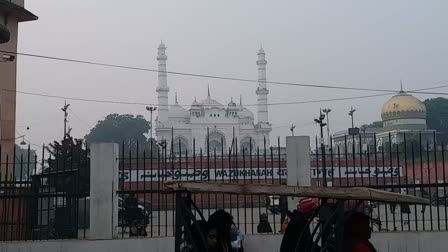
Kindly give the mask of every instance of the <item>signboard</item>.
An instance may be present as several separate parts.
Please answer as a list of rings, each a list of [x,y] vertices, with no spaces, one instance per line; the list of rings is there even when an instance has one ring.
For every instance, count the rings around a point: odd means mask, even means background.
[[[326,178],[366,178],[370,177],[375,178],[377,177],[380,178],[384,177],[389,178],[397,178],[403,176],[403,172],[402,167],[343,167],[327,167],[326,170]],[[320,166],[319,169],[315,168],[311,168],[311,178],[323,178],[323,170]]]
[[[252,177],[252,180],[279,179],[281,178],[286,179],[287,175],[287,168],[223,168],[198,169],[200,168],[192,169],[180,169],[176,168],[172,169],[169,168],[164,170],[130,170],[119,171],[120,175],[120,178],[124,178],[124,182],[140,182],[147,181],[145,182],[184,181],[194,181],[192,180],[201,181],[224,181],[232,179],[233,180],[250,180]]]

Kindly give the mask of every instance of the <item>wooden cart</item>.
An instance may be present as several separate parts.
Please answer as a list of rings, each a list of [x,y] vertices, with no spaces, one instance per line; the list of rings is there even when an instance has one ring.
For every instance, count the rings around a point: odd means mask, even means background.
[[[279,195],[299,197],[310,197],[322,199],[322,203],[319,209],[316,213],[319,217],[319,223],[312,232],[314,243],[309,245],[310,251],[313,251],[315,244],[320,243],[322,248],[321,251],[335,251],[340,252],[344,251],[344,229],[345,223],[354,210],[348,210],[344,207],[344,203],[349,200],[354,200],[361,204],[366,201],[404,204],[429,204],[429,200],[414,196],[395,193],[364,187],[352,187],[348,188],[338,187],[311,187],[279,185],[241,184],[235,184],[203,182],[172,182],[164,182],[165,191],[176,193],[176,201],[175,252],[181,252],[183,247],[187,244],[193,246],[192,251],[206,251],[206,244],[205,237],[201,236],[200,239],[193,239],[194,234],[201,233],[200,228],[192,211],[193,209],[200,214],[201,219],[205,220],[200,210],[191,199],[191,195],[195,193],[222,193],[240,195]],[[331,203],[327,203],[327,199],[332,199]]]

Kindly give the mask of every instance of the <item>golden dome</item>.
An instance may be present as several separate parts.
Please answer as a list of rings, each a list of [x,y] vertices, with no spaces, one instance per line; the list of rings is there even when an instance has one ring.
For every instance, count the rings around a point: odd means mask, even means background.
[[[406,117],[411,117],[416,116],[417,118],[426,117],[426,109],[425,104],[418,99],[413,96],[406,93],[400,90],[399,94],[395,95],[384,104],[382,110],[382,116],[383,120],[386,119],[393,119],[390,117],[399,118],[401,114],[406,114]]]

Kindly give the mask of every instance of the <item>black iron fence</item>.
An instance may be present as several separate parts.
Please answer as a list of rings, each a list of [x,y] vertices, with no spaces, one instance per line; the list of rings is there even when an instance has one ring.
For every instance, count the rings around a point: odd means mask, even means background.
[[[428,206],[400,206],[366,201],[362,208],[371,215],[375,230],[389,231],[436,230],[448,230],[448,201],[445,162],[446,144],[437,141],[437,135],[433,132],[410,132],[374,136],[368,140],[361,135],[344,137],[330,141],[330,145],[317,145],[311,157],[311,183],[316,186],[366,186],[400,193],[426,197],[432,203]],[[135,197],[145,217],[147,237],[173,236],[175,231],[175,196],[162,190],[165,181],[204,181],[220,183],[263,184],[286,184],[287,175],[286,162],[286,150],[282,146],[279,138],[272,147],[266,142],[247,138],[241,143],[235,137],[227,146],[223,139],[197,144],[195,140],[189,144],[181,139],[172,138],[168,141],[151,142],[143,144],[127,142],[121,145],[119,159],[119,237],[129,237],[130,224],[125,215],[125,209],[131,195]],[[0,163],[0,241],[15,240],[70,239],[84,238],[88,235],[89,209],[90,157],[85,145],[72,143],[44,148],[40,156],[29,150],[19,154],[14,153],[13,158],[6,157]],[[192,198],[199,211],[193,210],[195,217],[200,218],[199,210],[206,218],[219,209],[224,209],[232,215],[236,224],[246,234],[265,232],[280,233],[286,210],[293,210],[296,206],[288,206],[286,197],[279,197],[266,191],[266,195],[244,195],[217,193],[194,194]]]
[[[166,236],[173,236],[175,231],[175,194],[163,192],[163,181],[212,181],[218,183],[264,184],[275,184],[286,183],[286,156],[285,149],[280,147],[280,139],[277,140],[275,147],[267,146],[266,140],[257,145],[254,139],[247,138],[243,143],[239,143],[237,138],[232,139],[231,144],[226,146],[223,139],[210,141],[208,136],[206,144],[198,144],[194,140],[188,145],[180,139],[172,141],[162,141],[154,143],[142,150],[138,146],[130,152],[124,143],[120,149],[120,153],[119,213],[120,237],[129,237],[129,224],[124,217],[124,210],[129,196],[136,197],[139,203],[139,207],[144,211],[148,225],[146,229],[149,237]],[[205,193],[193,195],[193,202],[206,218],[219,209],[223,209],[230,213],[241,230],[246,233],[256,233],[261,217],[266,216],[271,224],[271,233],[278,233],[284,216],[280,212],[285,206],[286,198],[267,193],[265,196],[255,195],[240,195],[217,193]],[[194,211],[195,216],[199,218],[199,213]]]
[[[44,147],[40,156],[29,148],[25,150],[16,148],[12,155],[6,155],[5,159],[0,161],[0,241],[27,240],[68,239],[85,238],[89,221],[88,219],[89,167],[90,163],[87,150],[81,145],[68,144],[69,139],[65,144],[48,147]]]
[[[311,181],[314,186],[369,187],[376,188],[398,193],[407,194],[428,198],[432,203],[428,206],[416,206],[389,204],[373,202],[365,202],[362,207],[371,215],[375,230],[390,231],[448,230],[448,217],[447,213],[448,201],[447,167],[448,163],[445,159],[446,153],[446,143],[439,141],[436,132],[402,132],[398,131],[385,134],[379,134],[367,139],[360,135],[339,137],[330,141],[330,145],[319,144],[316,138],[316,147],[312,159]]]

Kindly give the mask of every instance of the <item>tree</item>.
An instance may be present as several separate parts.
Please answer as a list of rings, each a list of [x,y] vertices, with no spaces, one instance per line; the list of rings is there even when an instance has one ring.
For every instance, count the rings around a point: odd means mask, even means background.
[[[79,199],[88,196],[90,191],[90,163],[88,150],[85,146],[82,139],[75,139],[68,135],[61,142],[55,141],[49,144],[46,148],[50,155],[47,161],[47,166],[41,175],[47,182],[49,187],[54,190],[57,197],[52,197],[55,201],[54,217],[54,221],[53,225],[49,225],[49,237],[57,239],[71,239],[77,237],[78,232],[77,227],[74,223],[78,222],[77,214]]]
[[[447,142],[448,138],[448,99],[443,98],[439,97],[425,100],[424,102],[426,106],[427,114],[427,125],[428,129],[435,130],[438,134],[438,140],[440,141]]]
[[[139,115],[136,116],[128,114],[121,115],[117,114],[110,114],[103,120],[99,121],[96,125],[85,138],[87,143],[98,142],[112,142],[120,145],[120,154],[123,150],[126,156],[129,152],[133,155],[137,155],[137,148],[139,149],[140,155],[145,149],[147,152],[148,157],[151,147],[151,141],[152,145],[153,154],[157,156],[158,146],[153,139],[148,139],[146,136],[150,129],[151,125],[143,116]]]
[[[90,190],[90,160],[89,153],[82,139],[75,139],[70,136],[60,142],[56,141],[47,145],[45,149],[47,150],[50,155],[47,161],[47,165],[42,174],[48,176],[49,185],[57,189],[57,191],[75,194],[79,197],[83,197],[89,194]]]

